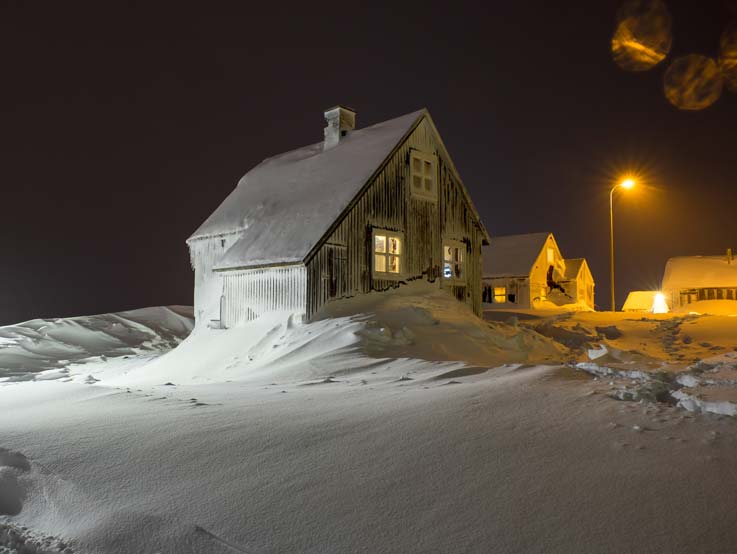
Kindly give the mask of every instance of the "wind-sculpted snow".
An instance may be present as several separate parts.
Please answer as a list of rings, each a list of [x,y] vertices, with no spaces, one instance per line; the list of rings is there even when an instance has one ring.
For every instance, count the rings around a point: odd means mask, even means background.
[[[14,325],[0,327],[0,382],[56,379],[69,377],[71,367],[106,361],[110,359],[128,359],[139,356],[154,357],[172,349],[188,336],[193,326],[191,309],[186,307],[154,307],[118,313],[55,319],[37,319]]]
[[[307,324],[288,314],[276,314],[238,328],[197,330],[170,352],[159,354],[178,338],[150,340],[160,346],[151,351],[119,339],[104,348],[144,353],[69,364],[71,379],[8,382],[0,386],[0,554],[200,554],[295,552],[303,554],[459,552],[475,553],[670,552],[732,552],[737,541],[737,514],[731,509],[737,488],[737,419],[705,412],[731,413],[723,395],[737,383],[734,318],[646,318],[592,313],[555,318],[550,327],[518,320],[484,322],[438,288],[409,288],[330,304],[318,320]],[[594,377],[561,364],[576,361]],[[85,341],[86,350],[103,342]]]

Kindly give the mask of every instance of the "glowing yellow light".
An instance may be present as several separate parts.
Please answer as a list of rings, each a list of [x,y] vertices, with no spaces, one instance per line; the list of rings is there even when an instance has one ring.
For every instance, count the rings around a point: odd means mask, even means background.
[[[625,178],[620,184],[621,187],[626,189],[630,189],[634,187],[636,183],[634,179],[630,178]]]
[[[665,299],[665,296],[659,292],[655,294],[651,311],[656,314],[667,313],[669,312],[669,309]]]

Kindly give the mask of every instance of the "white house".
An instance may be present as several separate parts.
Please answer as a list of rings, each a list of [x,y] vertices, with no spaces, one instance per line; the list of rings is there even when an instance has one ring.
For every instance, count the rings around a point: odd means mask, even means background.
[[[483,270],[482,289],[483,301],[495,308],[533,308],[554,305],[575,304],[584,309],[594,309],[594,281],[586,260],[582,258],[565,260],[551,232],[492,237],[489,246],[484,247],[482,254]]]
[[[327,301],[396,287],[419,278],[434,283],[481,314],[481,248],[489,239],[474,205],[427,110],[415,112],[362,129],[355,129],[356,112],[340,105],[324,112],[327,124],[322,141],[264,160],[241,179],[235,189],[187,241],[195,277],[194,305],[196,325],[235,326],[268,312],[288,311],[312,318]]]
[[[668,260],[665,267],[662,285],[662,291],[671,310],[677,311],[690,310],[699,311],[693,304],[699,302],[723,300],[728,301],[737,301],[737,266],[730,248],[724,256],[691,256],[675,257]]]
[[[622,307],[622,311],[627,312],[638,312],[643,313],[648,312],[652,312],[656,297],[659,293],[659,291],[642,290],[640,291],[630,291]]]

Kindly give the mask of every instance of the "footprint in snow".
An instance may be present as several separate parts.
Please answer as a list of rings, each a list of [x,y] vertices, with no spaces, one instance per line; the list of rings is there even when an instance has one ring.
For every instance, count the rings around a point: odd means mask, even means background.
[[[20,475],[30,470],[30,464],[26,456],[19,452],[9,450],[4,448],[0,448],[0,516],[4,515],[13,516],[21,512],[26,495],[25,489],[17,479]]]

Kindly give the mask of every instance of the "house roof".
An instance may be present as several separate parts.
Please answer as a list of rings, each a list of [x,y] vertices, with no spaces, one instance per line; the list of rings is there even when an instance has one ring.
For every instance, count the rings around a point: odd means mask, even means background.
[[[668,260],[665,267],[662,289],[666,291],[677,291],[682,289],[695,288],[722,287],[737,287],[737,260],[732,260],[731,264],[727,262],[726,256],[693,256],[675,257]]]
[[[433,125],[427,110],[423,109],[368,127],[352,131],[335,146],[323,151],[323,141],[266,159],[243,176],[234,190],[187,241],[238,232],[239,237],[216,264],[216,269],[303,262],[408,134],[425,118]]]
[[[373,126],[351,132],[334,147],[323,151],[323,141],[266,159],[243,176],[234,190],[193,234],[189,240],[236,232],[241,235],[216,266],[220,268],[247,265],[251,266],[302,261],[404,136],[417,124],[426,111],[420,110]]]
[[[584,258],[579,258],[575,259],[564,259],[565,267],[565,279],[576,279],[583,265],[586,263]]]
[[[547,232],[502,236],[495,236],[491,238],[489,246],[485,246],[482,253],[483,263],[483,277],[518,276],[529,275],[535,262],[551,233]]]

